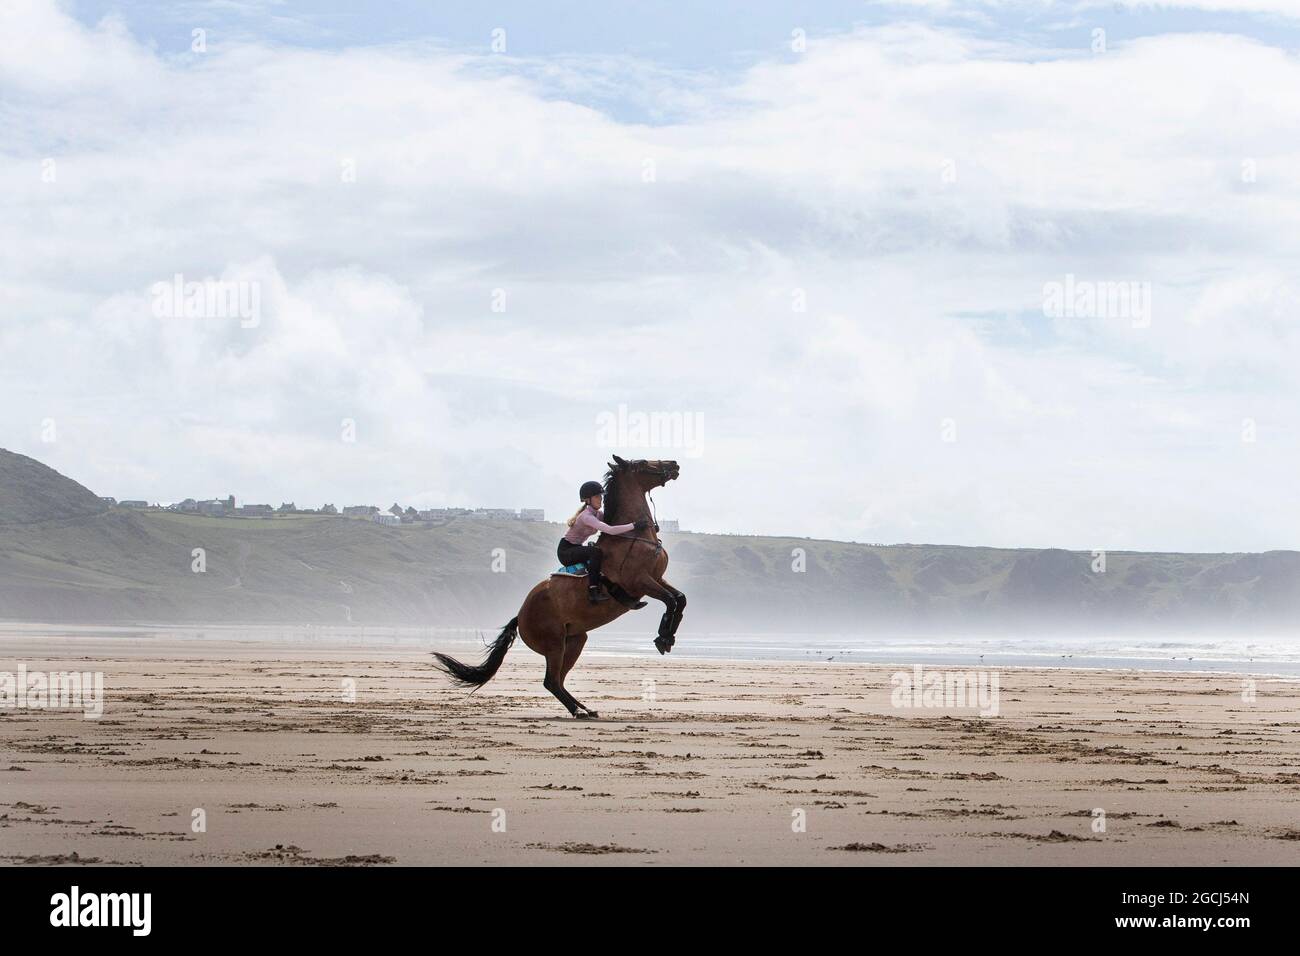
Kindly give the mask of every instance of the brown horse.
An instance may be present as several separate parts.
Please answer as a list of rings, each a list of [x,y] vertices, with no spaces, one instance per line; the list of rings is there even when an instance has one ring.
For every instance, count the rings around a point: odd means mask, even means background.
[[[589,632],[625,614],[631,604],[648,595],[664,603],[665,609],[654,644],[662,655],[671,651],[686,602],[685,595],[663,579],[669,558],[658,537],[658,529],[646,500],[648,492],[677,478],[680,470],[676,461],[626,461],[614,455],[604,486],[604,520],[609,524],[626,524],[644,519],[649,524],[645,532],[600,536],[596,543],[603,553],[602,576],[618,587],[609,589],[619,598],[593,604],[588,599],[585,577],[552,576],[536,585],[526,597],[517,616],[505,626],[480,665],[468,665],[440,652],[434,655],[442,669],[462,686],[481,687],[495,675],[517,635],[546,661],[544,685],[576,718],[594,718],[598,714],[575,699],[564,687],[564,681],[585,646]]]

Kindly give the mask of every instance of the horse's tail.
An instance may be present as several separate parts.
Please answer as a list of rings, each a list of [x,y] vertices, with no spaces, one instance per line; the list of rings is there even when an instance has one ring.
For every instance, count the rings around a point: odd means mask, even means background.
[[[483,662],[477,665],[465,664],[447,655],[435,652],[433,656],[437,659],[439,667],[451,676],[457,684],[467,687],[480,687],[485,684],[497,673],[506,654],[518,635],[518,616],[511,619],[491,646]]]

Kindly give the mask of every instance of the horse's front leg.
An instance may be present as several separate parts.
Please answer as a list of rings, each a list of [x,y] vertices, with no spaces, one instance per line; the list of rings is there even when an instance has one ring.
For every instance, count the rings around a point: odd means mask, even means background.
[[[669,629],[668,640],[670,648],[675,641],[675,636],[680,625],[687,602],[684,593],[672,586],[666,579],[660,578],[657,582],[674,595],[675,608]]]
[[[638,583],[638,590],[646,595],[664,603],[665,611],[660,623],[657,636],[654,642],[661,655],[670,652],[673,644],[673,621],[677,614],[677,592],[665,586],[658,581],[647,577]]]

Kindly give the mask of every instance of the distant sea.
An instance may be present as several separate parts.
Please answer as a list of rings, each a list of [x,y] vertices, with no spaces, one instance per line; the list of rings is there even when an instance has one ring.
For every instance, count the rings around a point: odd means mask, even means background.
[[[679,635],[673,655],[728,659],[821,661],[876,664],[1013,667],[1054,667],[1194,672],[1217,672],[1300,677],[1300,640],[1202,639],[1182,641],[1168,638],[1144,639],[1130,637],[1062,638],[991,637],[893,638],[876,635],[756,634],[715,634]],[[611,653],[657,653],[652,646],[653,635],[611,635],[608,641],[589,640],[588,648]]]
[[[1300,634],[1293,640],[1242,636],[1178,639],[1165,636],[1099,635],[1092,637],[987,636],[903,637],[874,634],[827,634],[694,632],[685,624],[673,651],[673,659],[773,660],[879,664],[1014,667],[1057,667],[1188,672],[1216,672],[1300,677]],[[429,647],[473,657],[481,650],[483,639],[496,637],[496,628],[441,627],[211,626],[80,626],[0,623],[0,645],[5,638],[51,637],[82,643],[100,639],[281,643],[328,647],[365,646]],[[592,633],[585,654],[658,657],[652,643],[657,618],[638,631],[602,630]],[[532,653],[521,646],[514,653]]]

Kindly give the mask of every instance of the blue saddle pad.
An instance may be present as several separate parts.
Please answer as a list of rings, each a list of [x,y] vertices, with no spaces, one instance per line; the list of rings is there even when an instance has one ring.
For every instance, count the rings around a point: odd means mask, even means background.
[[[552,572],[552,576],[564,576],[585,577],[587,574],[587,567],[584,562],[579,564],[564,566]]]

